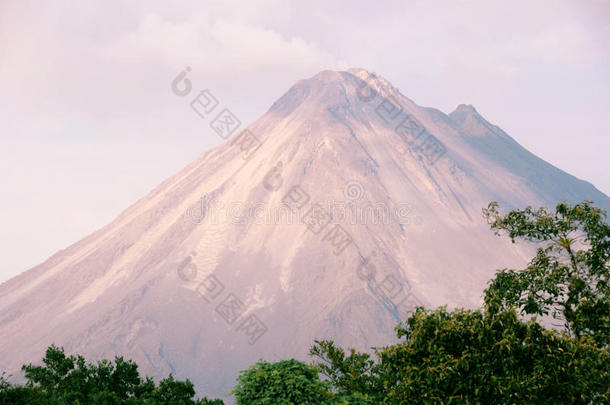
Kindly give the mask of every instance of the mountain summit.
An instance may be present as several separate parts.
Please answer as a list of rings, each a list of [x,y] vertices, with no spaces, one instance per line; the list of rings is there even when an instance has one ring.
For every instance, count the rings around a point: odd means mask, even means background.
[[[531,254],[530,248],[495,237],[480,214],[490,201],[499,201],[504,207],[553,206],[559,201],[593,200],[598,206],[610,209],[610,199],[588,183],[581,181],[532,155],[498,127],[487,122],[472,106],[461,105],[449,115],[416,105],[383,78],[359,68],[341,72],[325,71],[295,84],[256,122],[218,147],[203,154],[129,208],[108,225],[28,271],[0,285],[0,368],[17,373],[22,363],[38,360],[51,342],[92,358],[122,355],[137,361],[145,373],[191,378],[201,393],[224,396],[232,387],[238,372],[261,358],[271,361],[291,357],[304,358],[313,339],[325,338],[363,350],[395,340],[393,327],[417,305],[480,306],[482,290],[497,268],[521,265]]]

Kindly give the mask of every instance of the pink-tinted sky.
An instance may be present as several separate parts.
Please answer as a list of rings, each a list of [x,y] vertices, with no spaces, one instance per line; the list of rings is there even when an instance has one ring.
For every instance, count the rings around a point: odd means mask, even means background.
[[[256,119],[296,81],[323,70],[362,67],[381,74],[417,103],[450,112],[459,103],[473,104],[484,117],[501,127],[536,155],[610,193],[610,158],[610,2],[603,0],[493,2],[489,1],[313,1],[305,2],[280,0],[164,2],[62,1],[4,1],[0,3],[0,178],[3,193],[0,202],[0,282],[23,271],[113,219],[118,213],[199,154],[222,141],[191,111],[186,102],[171,93],[169,83],[186,65],[192,67],[191,78],[196,89],[208,88],[246,124]]]

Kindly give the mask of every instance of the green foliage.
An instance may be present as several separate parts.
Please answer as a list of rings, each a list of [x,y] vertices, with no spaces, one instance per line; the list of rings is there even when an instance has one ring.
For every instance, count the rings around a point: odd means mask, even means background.
[[[608,389],[610,385],[610,357],[608,351],[596,347],[591,341],[575,339],[546,330],[535,321],[521,322],[514,311],[495,313],[465,310],[447,311],[443,308],[433,311],[426,311],[421,308],[408,321],[406,327],[397,329],[399,337],[405,337],[405,343],[382,349],[379,353],[385,387],[389,388],[384,403],[391,404],[434,402],[503,404],[520,403],[602,403],[600,399],[610,400]]]
[[[588,338],[578,339],[547,330],[533,320],[522,322],[514,311],[492,313],[480,311],[462,310],[448,312],[443,308],[429,312],[420,307],[405,325],[397,327],[397,334],[405,340],[398,344],[376,349],[377,362],[369,363],[368,355],[351,352],[350,356],[341,356],[332,342],[316,342],[311,352],[323,362],[316,364],[327,369],[326,373],[339,393],[351,390],[376,404],[469,403],[502,404],[527,403],[546,404],[569,403],[577,404],[606,403],[610,402],[610,355],[606,349],[599,348]],[[353,367],[355,354],[367,359],[365,367]]]
[[[542,245],[525,270],[503,270],[497,273],[486,292],[484,309],[475,311],[458,309],[449,313],[444,307],[433,311],[420,308],[404,324],[397,327],[398,338],[405,338],[401,343],[375,349],[375,358],[350,350],[349,354],[329,341],[316,341],[310,352],[317,360],[316,366],[327,376],[335,391],[341,394],[359,395],[375,404],[420,404],[424,403],[461,404],[477,403],[492,404],[534,403],[539,404],[610,404],[610,289],[609,285],[610,231],[604,211],[586,202],[572,206],[562,203],[552,213],[544,208],[515,210],[503,216],[498,213],[498,203],[492,203],[483,211],[493,230],[499,234],[505,231],[513,241],[517,238]],[[550,315],[564,322],[565,332],[546,330],[534,319],[524,322],[518,318],[517,308],[525,315]]]
[[[0,375],[0,392],[1,392],[9,388],[10,388],[11,384],[8,382],[8,378],[11,376],[7,376],[6,372],[2,372]]]
[[[137,364],[131,361],[126,361],[121,357],[116,357],[114,362],[103,360],[95,364],[87,363],[82,356],[67,356],[63,349],[52,346],[47,349],[41,367],[30,364],[22,367],[27,381],[26,386],[10,385],[4,377],[0,378],[0,404],[56,404],[151,405],[173,404],[171,405],[223,405],[221,400],[193,399],[195,392],[193,385],[189,380],[183,381],[176,381],[172,375],[160,381],[157,387],[151,378],[142,379],[139,374]]]
[[[239,374],[237,387],[231,392],[235,396],[237,405],[303,405],[308,404],[312,405],[337,404],[337,398],[329,391],[330,383],[321,381],[318,377],[318,371],[314,368],[296,360],[292,359],[273,363],[262,361],[255,364]]]
[[[374,403],[372,399],[378,399],[377,394],[381,392],[380,381],[378,374],[379,367],[369,354],[357,352],[352,348],[347,356],[343,349],[335,346],[334,342],[330,341],[320,341],[316,340],[313,347],[310,350],[310,355],[317,359],[316,367],[320,370],[321,374],[327,377],[340,396],[350,404],[363,404]]]
[[[491,311],[517,307],[523,314],[538,315],[549,315],[562,322],[567,331],[575,337],[591,336],[598,345],[606,346],[610,344],[610,227],[607,223],[606,212],[585,202],[572,206],[565,203],[558,204],[554,212],[541,208],[536,210],[529,207],[522,210],[513,210],[503,216],[498,212],[498,204],[494,202],[482,211],[496,234],[507,233],[513,242],[518,239],[541,244],[536,255],[525,269],[519,270],[506,269],[499,271],[486,290],[485,303]]]

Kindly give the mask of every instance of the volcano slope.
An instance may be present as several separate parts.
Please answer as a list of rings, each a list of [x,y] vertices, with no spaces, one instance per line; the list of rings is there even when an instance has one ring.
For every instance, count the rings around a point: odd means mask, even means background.
[[[143,372],[160,377],[172,372],[179,378],[191,378],[200,394],[223,397],[233,386],[238,372],[260,359],[305,358],[313,339],[325,338],[361,350],[395,341],[394,327],[415,305],[475,307],[481,304],[482,290],[497,268],[523,265],[532,254],[532,248],[493,236],[480,211],[491,201],[499,201],[504,208],[593,200],[599,207],[610,208],[610,199],[592,186],[558,169],[528,152],[499,128],[487,122],[472,106],[460,105],[451,115],[417,105],[382,78],[359,68],[341,72],[325,71],[297,83],[256,122],[218,147],[203,154],[122,213],[112,223],[0,286],[0,369],[18,374],[22,363],[37,361],[51,342],[94,359],[119,355],[136,360]]]

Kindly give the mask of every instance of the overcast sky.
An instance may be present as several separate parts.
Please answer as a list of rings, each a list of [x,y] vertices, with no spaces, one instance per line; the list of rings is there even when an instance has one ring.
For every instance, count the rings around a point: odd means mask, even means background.
[[[450,113],[459,103],[473,104],[481,114],[538,156],[610,194],[610,0],[546,1],[431,1],[297,1],[275,0],[243,1],[50,1],[40,2],[1,0],[0,5],[0,253],[0,282],[24,271],[112,220],[116,215],[204,151],[220,143],[220,138],[170,88],[170,81],[188,65],[195,90],[207,88],[246,125],[260,116],[295,82],[325,69],[365,68],[385,77],[416,103]]]

